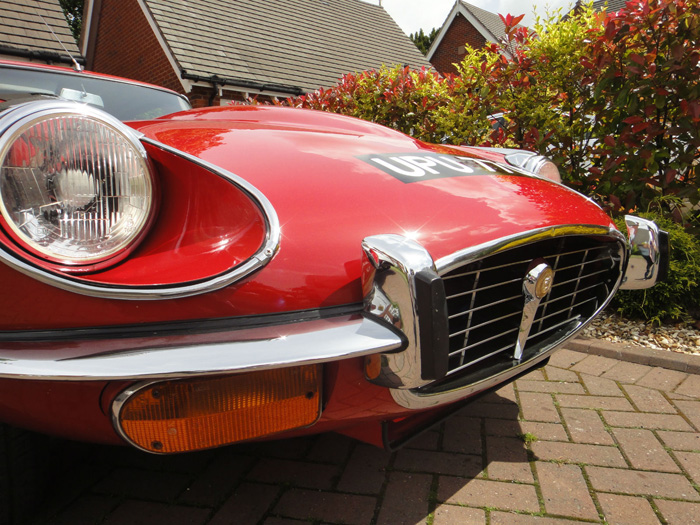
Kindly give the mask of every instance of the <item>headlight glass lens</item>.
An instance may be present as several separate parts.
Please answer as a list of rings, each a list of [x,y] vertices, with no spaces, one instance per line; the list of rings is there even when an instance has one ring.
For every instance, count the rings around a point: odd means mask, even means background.
[[[127,247],[138,237],[149,218],[153,199],[153,187],[145,152],[140,144],[116,124],[93,115],[68,113],[28,117],[8,131],[9,137],[0,151],[0,208],[5,221],[17,238],[40,257],[66,264],[93,264],[110,258]]]

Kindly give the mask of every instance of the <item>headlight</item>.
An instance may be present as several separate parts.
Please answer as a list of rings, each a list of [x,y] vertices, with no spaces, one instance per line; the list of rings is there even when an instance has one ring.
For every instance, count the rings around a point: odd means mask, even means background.
[[[523,150],[510,150],[514,152],[506,155],[505,160],[510,164],[530,172],[542,178],[545,178],[560,183],[561,179],[560,173],[556,165],[546,157]]]
[[[109,259],[129,247],[139,236],[148,222],[153,204],[153,182],[145,151],[132,130],[104,112],[87,106],[53,101],[23,105],[9,111],[0,121],[0,210],[4,224],[17,243],[37,256],[58,263],[76,265],[94,264]]]

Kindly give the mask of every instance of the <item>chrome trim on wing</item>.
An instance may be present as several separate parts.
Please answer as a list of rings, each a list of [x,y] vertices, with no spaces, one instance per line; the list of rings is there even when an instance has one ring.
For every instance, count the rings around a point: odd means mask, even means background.
[[[35,342],[13,343],[0,343],[0,378],[71,381],[164,379],[233,373],[327,362],[400,349],[404,344],[402,337],[389,328],[376,321],[355,314],[332,318],[285,324],[202,334],[170,336],[166,333],[151,337],[114,340],[60,341],[43,344]],[[81,351],[93,353],[79,356]],[[61,355],[58,359],[46,355]]]
[[[79,104],[65,101],[42,101],[20,104],[9,109],[0,116],[0,151],[3,147],[2,135],[13,123],[37,112],[67,111],[88,114],[102,118],[127,135],[178,156],[211,172],[241,189],[259,207],[265,220],[266,234],[264,243],[249,259],[226,272],[205,280],[173,286],[114,286],[88,282],[66,276],[58,275],[30,264],[4,246],[0,245],[0,259],[14,269],[39,281],[71,292],[94,297],[127,300],[155,300],[185,297],[214,291],[225,287],[264,267],[274,256],[279,249],[281,234],[279,219],[272,205],[262,192],[241,177],[210,163],[149,138],[125,125],[110,115],[100,110]]]

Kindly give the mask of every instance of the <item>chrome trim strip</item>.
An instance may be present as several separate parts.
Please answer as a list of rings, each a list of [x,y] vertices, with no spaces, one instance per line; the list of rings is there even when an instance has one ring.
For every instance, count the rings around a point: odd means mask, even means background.
[[[247,181],[237,175],[196,157],[146,137],[125,125],[110,115],[102,111],[75,103],[60,101],[40,101],[17,105],[0,116],[0,150],[4,149],[2,135],[12,124],[21,119],[38,112],[66,111],[92,115],[104,119],[127,135],[178,156],[205,169],[226,180],[246,193],[260,209],[266,221],[266,235],[264,243],[250,259],[228,271],[206,280],[193,283],[162,287],[150,286],[112,286],[86,282],[66,276],[60,276],[27,263],[8,248],[0,245],[0,259],[14,269],[39,281],[75,293],[96,297],[126,300],[155,300],[185,297],[214,291],[225,287],[260,269],[270,262],[279,249],[281,234],[279,219],[273,207],[264,194]]]
[[[599,235],[612,237],[626,245],[626,240],[623,234],[616,229],[595,225],[560,225],[541,228],[508,236],[465,249],[441,258],[435,262],[438,272],[441,276],[456,268],[474,260],[525,244],[549,238],[555,238],[561,236],[570,236],[575,235],[592,236]]]
[[[76,355],[76,341],[63,341],[52,343],[48,346],[29,342],[14,346],[4,342],[0,352],[6,356],[0,359],[0,378],[69,381],[166,379],[242,372],[327,362],[400,349],[404,343],[400,336],[379,322],[357,315],[216,333],[169,337],[165,333],[154,337],[114,341],[114,349],[104,344],[100,354],[99,341],[87,341],[82,344],[94,353],[88,355]],[[45,358],[47,354],[62,354],[61,358]],[[13,353],[23,356],[13,359]],[[25,357],[33,353],[37,358]]]

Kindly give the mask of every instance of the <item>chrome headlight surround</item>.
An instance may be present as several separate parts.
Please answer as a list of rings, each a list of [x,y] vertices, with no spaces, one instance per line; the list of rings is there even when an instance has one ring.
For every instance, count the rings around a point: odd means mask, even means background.
[[[513,152],[505,154],[505,160],[510,164],[532,173],[538,177],[561,183],[561,176],[556,164],[546,157],[526,150],[510,150]]]
[[[107,113],[89,106],[63,101],[42,101],[19,105],[9,109],[0,119],[0,213],[8,233],[19,246],[32,255],[51,262],[70,266],[93,265],[105,262],[128,250],[143,233],[153,214],[154,202],[154,180],[145,150],[134,131]]]

